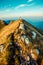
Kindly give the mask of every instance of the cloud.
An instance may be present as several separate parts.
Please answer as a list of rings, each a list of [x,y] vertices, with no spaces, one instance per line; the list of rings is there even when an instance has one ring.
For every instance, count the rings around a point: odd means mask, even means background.
[[[15,7],[15,11],[16,10],[20,8],[26,7],[34,5],[34,3],[30,3],[32,4],[21,4]]]
[[[15,9],[18,9],[26,6],[26,4],[21,4],[17,6],[16,5]]]
[[[43,10],[43,7],[40,7],[42,8],[38,8],[41,10]]]
[[[10,10],[11,9],[6,9],[5,12],[9,12]]]
[[[34,0],[29,0],[26,2],[32,2]]]
[[[32,3],[27,5],[25,6],[31,6],[35,4],[36,3]]]

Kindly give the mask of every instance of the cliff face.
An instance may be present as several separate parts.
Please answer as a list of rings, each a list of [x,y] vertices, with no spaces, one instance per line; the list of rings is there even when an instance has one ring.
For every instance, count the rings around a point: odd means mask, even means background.
[[[23,20],[22,19],[18,20],[6,26],[1,30],[0,35],[0,65],[32,65],[30,64],[38,65],[42,65],[40,64],[42,59],[43,59],[43,51],[42,53],[43,47],[43,36],[33,27],[29,24],[26,24],[28,23]],[[40,62],[39,60],[40,58]],[[37,62],[38,60],[38,64]],[[31,61],[32,61],[32,62],[31,63]]]

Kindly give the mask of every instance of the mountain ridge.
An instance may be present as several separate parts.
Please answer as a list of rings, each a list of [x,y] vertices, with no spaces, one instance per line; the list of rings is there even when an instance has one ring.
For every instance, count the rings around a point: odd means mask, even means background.
[[[37,33],[40,33],[34,27],[32,28],[32,26],[26,22],[25,22],[25,20],[20,19],[13,22],[13,23],[11,23],[6,26],[4,28],[2,28],[1,32],[0,32],[0,65],[2,64],[3,65],[4,64],[4,65],[12,65],[13,64],[13,65],[16,65],[17,64],[17,65],[21,65],[23,60],[23,63],[25,63],[23,65],[27,64],[28,65],[28,62],[32,61],[32,64],[35,64],[36,65],[38,64],[39,65],[41,62],[39,61],[39,57],[41,61],[43,57],[43,53],[42,50],[43,50],[43,39],[40,34]],[[37,60],[39,61],[39,64],[37,63]],[[3,60],[3,62],[1,62]],[[39,51],[39,50],[41,50]],[[35,52],[33,53],[33,52]],[[18,58],[18,57],[20,57]],[[13,60],[11,61],[11,60]],[[33,60],[35,60],[33,61]],[[25,62],[25,61],[27,61]],[[34,29],[35,29],[35,30]],[[29,59],[30,59],[30,60]],[[30,65],[31,65],[31,64]]]

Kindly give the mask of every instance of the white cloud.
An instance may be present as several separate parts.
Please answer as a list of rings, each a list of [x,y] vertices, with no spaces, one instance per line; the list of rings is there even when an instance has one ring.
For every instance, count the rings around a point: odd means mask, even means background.
[[[11,9],[6,9],[5,12],[9,12],[10,10]]]
[[[43,10],[43,7],[41,7],[40,10]]]
[[[17,6],[16,5],[15,9],[18,9],[26,6],[26,4],[21,4]]]
[[[26,2],[32,2],[34,0],[29,0]]]
[[[32,3],[32,4],[25,5],[27,6],[31,6],[35,4],[36,3]]]
[[[34,5],[34,3],[30,3],[32,4],[21,4],[15,7],[16,10],[23,7],[26,7]]]

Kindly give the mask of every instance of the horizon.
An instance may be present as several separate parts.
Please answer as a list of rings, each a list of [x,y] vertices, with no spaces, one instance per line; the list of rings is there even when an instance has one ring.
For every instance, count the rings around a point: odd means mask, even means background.
[[[43,30],[43,18],[31,17],[33,18],[29,17],[31,18],[26,17],[24,18],[20,18],[26,21],[35,27],[41,30]],[[5,24],[9,24],[11,21],[15,21],[21,19],[19,18],[15,18],[13,19],[5,19],[3,20]]]

